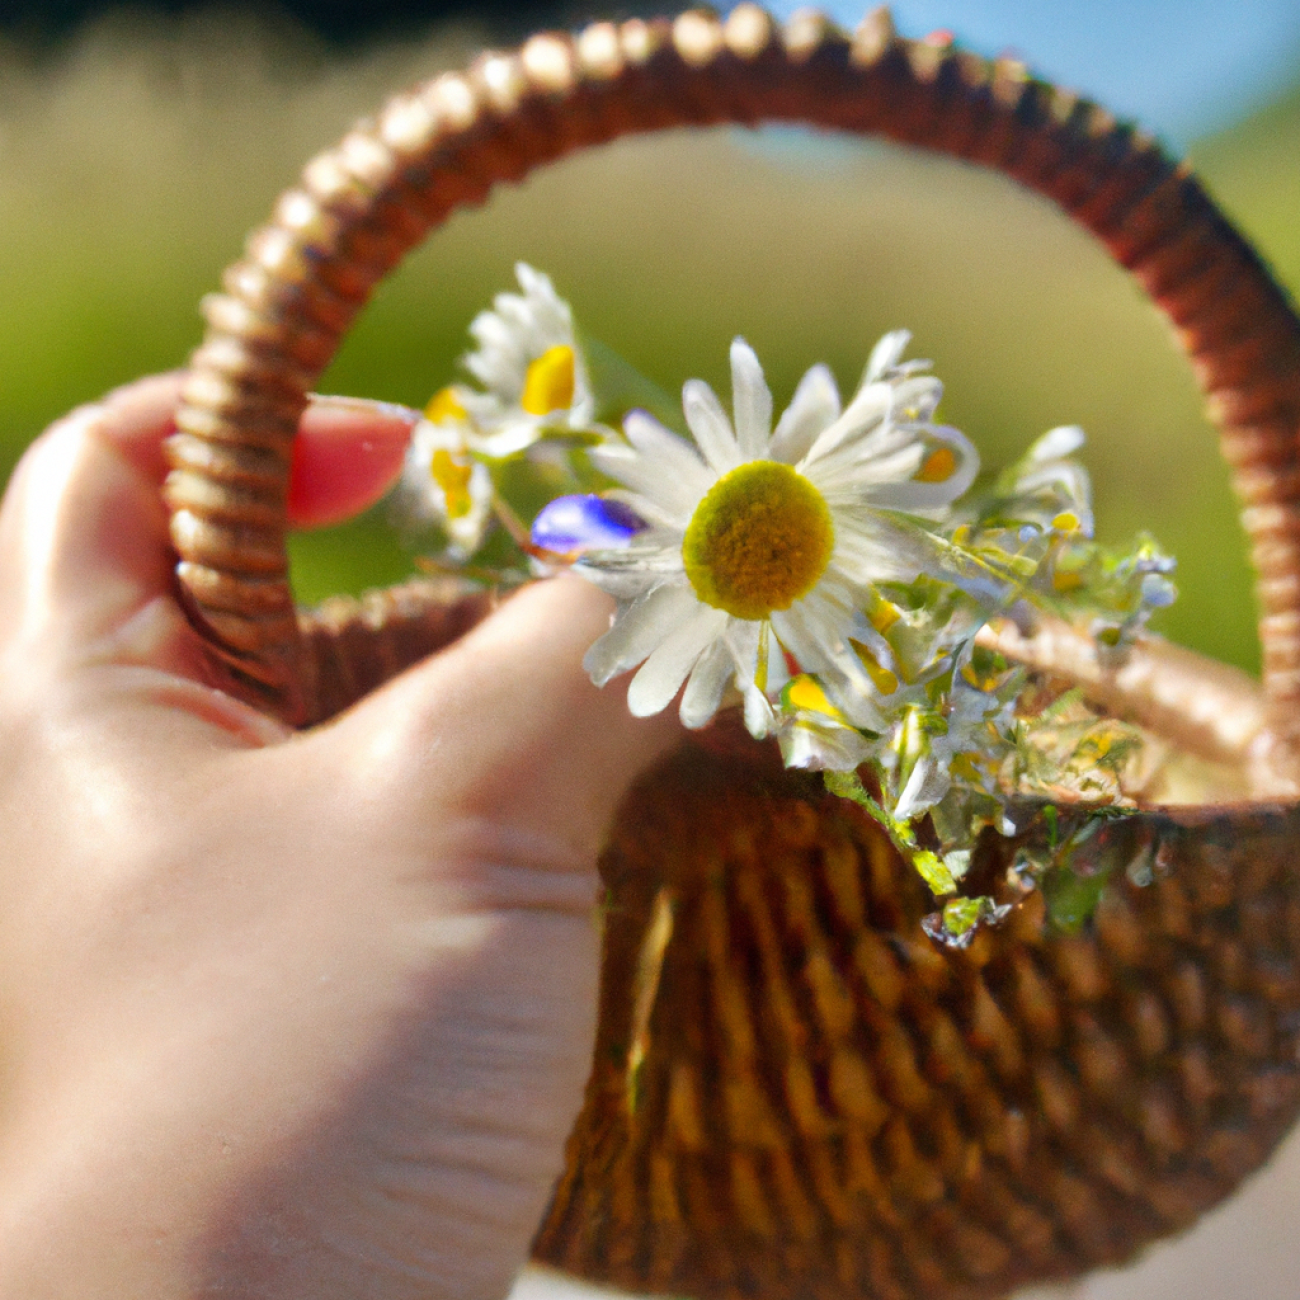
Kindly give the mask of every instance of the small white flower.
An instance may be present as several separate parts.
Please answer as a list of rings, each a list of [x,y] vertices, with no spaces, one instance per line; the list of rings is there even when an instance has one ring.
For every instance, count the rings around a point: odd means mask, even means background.
[[[1078,532],[1082,537],[1091,538],[1094,526],[1090,478],[1084,466],[1072,457],[1085,443],[1085,433],[1077,426],[1060,426],[1049,431],[1036,440],[1009,474],[1010,507],[1016,516],[1065,533]]]
[[[466,417],[445,391],[429,405],[429,417],[418,422],[412,432],[396,497],[396,509],[406,524],[416,527],[435,525],[447,534],[451,558],[465,559],[479,549],[492,519],[493,483],[487,468],[473,457],[469,445],[470,427]]]
[[[897,363],[907,337],[900,332],[878,344],[863,384],[845,410],[830,372],[822,365],[808,371],[774,430],[771,396],[755,353],[739,338],[731,346],[734,424],[708,385],[693,379],[683,387],[684,416],[697,444],[693,447],[640,411],[625,419],[628,446],[601,445],[591,453],[598,466],[628,489],[618,494],[649,526],[622,549],[590,552],[575,568],[621,601],[613,626],[589,651],[584,664],[597,685],[641,663],[627,693],[631,711],[641,717],[662,711],[685,683],[680,712],[685,726],[700,727],[712,718],[733,680],[745,695],[746,723],[756,736],[772,730],[777,721],[768,698],[780,661],[788,654],[802,673],[813,674],[851,727],[883,730],[876,674],[889,647],[865,616],[876,582],[913,583],[922,572],[946,574],[947,550],[918,521],[898,512],[941,510],[967,489],[978,469],[977,453],[961,433],[930,422],[942,391],[938,381]]]
[[[594,402],[584,361],[577,343],[569,305],[557,295],[549,277],[520,262],[515,269],[523,294],[498,293],[490,310],[478,314],[469,329],[478,347],[464,358],[465,368],[484,386],[481,392],[466,384],[453,384],[437,393],[426,408],[426,418],[414,427],[396,502],[401,521],[417,528],[435,524],[449,536],[449,556],[463,560],[478,550],[492,521],[493,483],[487,464],[526,451],[546,433],[609,432],[592,424]]]
[[[452,390],[473,424],[470,445],[476,453],[499,459],[527,449],[545,432],[588,432],[592,427],[595,405],[584,358],[577,341],[569,305],[557,294],[549,277],[520,261],[515,268],[522,294],[500,293],[494,299],[492,309],[478,314],[469,329],[478,347],[464,358],[465,369],[484,387],[482,393],[460,384]]]
[[[826,771],[852,772],[875,753],[876,746],[849,724],[843,713],[830,702],[816,679],[805,673],[791,679],[781,691],[777,736],[786,767]]]

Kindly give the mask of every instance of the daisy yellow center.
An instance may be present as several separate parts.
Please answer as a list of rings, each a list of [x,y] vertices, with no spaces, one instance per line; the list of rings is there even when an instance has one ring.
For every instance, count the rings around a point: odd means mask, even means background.
[[[573,348],[566,345],[557,345],[549,349],[530,363],[526,372],[521,405],[527,413],[540,416],[569,408],[573,402],[575,383],[575,361]]]
[[[441,390],[430,400],[425,409],[425,416],[431,423],[438,425],[467,419],[467,413],[458,395],[452,387],[446,387]]]
[[[916,480],[925,483],[942,483],[951,478],[956,468],[956,457],[951,448],[944,446],[936,449],[929,454],[916,476]]]
[[[472,472],[471,464],[458,462],[447,449],[437,449],[432,454],[430,470],[432,479],[443,492],[448,517],[453,520],[465,517],[471,510],[473,503],[469,488]]]
[[[792,467],[776,461],[750,461],[725,474],[711,489],[697,507],[684,534],[682,549],[685,571],[699,600],[741,619],[756,620],[785,609],[810,591],[825,571],[831,555],[835,535],[830,511],[818,490]]]

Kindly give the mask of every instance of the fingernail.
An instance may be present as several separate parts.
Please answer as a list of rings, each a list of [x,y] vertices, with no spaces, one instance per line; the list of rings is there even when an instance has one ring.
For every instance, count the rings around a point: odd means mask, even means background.
[[[398,420],[413,426],[423,418],[422,412],[398,403],[388,402],[353,396],[311,393],[310,400],[314,406],[343,413]]]

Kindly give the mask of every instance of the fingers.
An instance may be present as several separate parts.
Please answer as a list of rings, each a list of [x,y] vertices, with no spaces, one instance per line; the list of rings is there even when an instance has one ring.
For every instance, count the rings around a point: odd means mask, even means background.
[[[352,775],[375,784],[397,813],[428,824],[430,806],[456,807],[468,821],[502,827],[535,843],[545,856],[591,864],[623,793],[635,776],[681,738],[674,714],[639,720],[629,714],[622,682],[598,690],[580,666],[584,651],[609,627],[610,599],[575,577],[567,576],[528,587],[449,649],[397,679],[344,716],[325,739],[347,751]]]
[[[99,413],[95,426],[95,435],[108,441],[137,469],[154,483],[161,483],[167,469],[162,449],[164,437],[174,431],[173,419],[185,376],[181,370],[145,378],[110,392],[95,408]]]
[[[419,412],[400,406],[345,397],[315,396],[305,414],[294,447],[287,506],[290,522],[297,527],[318,527],[339,522],[374,504],[389,488],[401,470],[412,427],[421,418]]]
[[[75,658],[93,644],[95,656],[176,669],[176,640],[190,638],[173,598],[173,560],[160,488],[166,469],[162,442],[171,431],[184,376],[178,373],[146,379],[118,390],[56,423],[31,447],[16,470],[0,513],[0,636],[41,644],[44,653],[70,647]],[[377,500],[400,470],[405,445],[418,413],[378,403],[339,398],[315,399],[305,414],[295,452],[288,507],[292,522],[314,525],[337,521]],[[112,639],[128,625],[132,632],[121,645]],[[196,663],[192,645],[181,659]]]
[[[42,656],[56,656],[67,646],[97,636],[138,612],[153,596],[169,589],[171,562],[166,536],[166,519],[158,488],[162,473],[160,442],[170,430],[180,380],[166,375],[115,391],[101,402],[78,409],[50,428],[28,451],[15,471],[0,512],[0,626],[7,637],[38,646]]]
[[[469,808],[560,839],[583,854],[597,844],[628,780],[676,737],[676,724],[659,719],[638,722],[628,715],[621,687],[597,691],[580,668],[584,651],[609,625],[608,599],[574,578],[538,584],[515,597],[467,638],[356,709],[348,724],[351,745],[402,754],[400,780],[385,783],[420,800],[432,789],[463,789]],[[42,664],[108,662],[144,665],[201,681],[195,638],[172,595],[172,556],[159,486],[164,470],[159,446],[170,429],[181,377],[174,375],[138,382],[72,414],[41,437],[22,460],[0,511],[0,651],[20,645],[22,660]],[[334,399],[315,404],[304,420],[296,502],[297,517],[318,522],[374,499],[396,474],[414,412]]]
[[[343,396],[312,395],[293,448],[288,493],[288,519],[291,526],[312,528],[340,522],[373,505],[399,476],[411,430],[421,417],[420,412],[399,405]],[[180,371],[147,378],[111,393],[102,404],[98,433],[113,443],[151,480],[160,483],[168,470],[162,448],[162,436],[172,431],[171,419],[180,398],[185,375]]]

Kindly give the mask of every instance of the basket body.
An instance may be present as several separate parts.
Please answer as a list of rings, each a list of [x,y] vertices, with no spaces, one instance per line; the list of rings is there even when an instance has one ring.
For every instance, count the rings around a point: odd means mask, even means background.
[[[713,1297],[969,1298],[1002,1296],[1016,1286],[1124,1261],[1148,1241],[1186,1227],[1268,1157],[1300,1107],[1300,965],[1300,888],[1294,867],[1300,818],[1291,810],[1139,817],[1108,827],[1076,870],[1104,872],[1107,883],[1094,917],[1072,935],[1049,923],[1041,891],[1027,896],[1004,926],[983,932],[967,951],[944,950],[920,929],[931,896],[866,815],[799,776],[687,747],[639,784],[623,808],[603,868],[609,892],[599,1040],[584,1109],[570,1143],[567,1171],[535,1247],[541,1260],[621,1288]],[[996,888],[1015,846],[987,839],[973,869]],[[1132,864],[1155,862],[1150,884],[1132,884]]]

